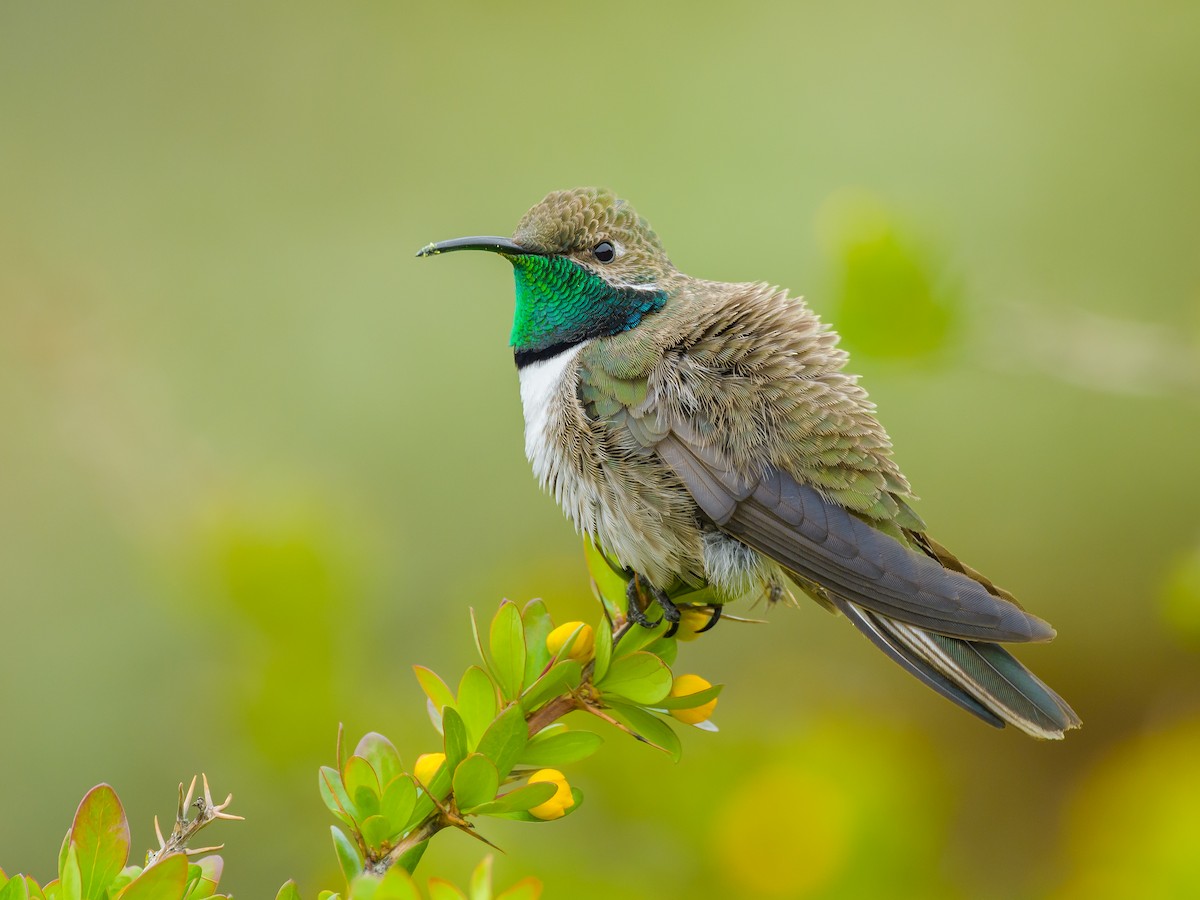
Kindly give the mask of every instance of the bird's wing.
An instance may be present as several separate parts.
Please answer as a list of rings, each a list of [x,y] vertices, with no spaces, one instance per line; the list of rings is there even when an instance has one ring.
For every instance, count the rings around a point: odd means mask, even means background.
[[[916,551],[837,504],[826,500],[818,490],[774,466],[765,466],[757,476],[734,470],[711,444],[700,439],[687,422],[677,419],[664,421],[654,448],[661,459],[674,471],[706,517],[718,528],[772,559],[797,576],[815,582],[833,594],[873,612],[944,635],[973,640],[1016,642],[1049,640],[1055,634],[1049,624],[988,591],[980,583],[959,572],[946,569],[930,556]]]

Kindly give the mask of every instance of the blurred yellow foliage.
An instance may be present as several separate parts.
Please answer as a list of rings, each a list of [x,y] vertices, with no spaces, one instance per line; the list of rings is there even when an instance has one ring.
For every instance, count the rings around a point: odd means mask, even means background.
[[[1130,738],[1106,754],[1080,781],[1069,804],[1065,830],[1065,855],[1070,874],[1061,888],[1052,895],[1053,900],[1128,900],[1132,898],[1200,898],[1200,716],[1193,716]]]

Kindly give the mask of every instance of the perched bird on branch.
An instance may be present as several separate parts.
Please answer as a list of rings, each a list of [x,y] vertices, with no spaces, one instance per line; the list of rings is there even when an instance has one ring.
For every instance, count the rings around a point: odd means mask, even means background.
[[[914,498],[866,393],[844,369],[847,359],[836,334],[799,299],[766,284],[704,281],[676,270],[650,226],[627,203],[600,189],[553,192],[527,212],[511,237],[466,237],[426,246],[419,256],[469,249],[496,252],[513,264],[517,306],[511,335],[525,416],[525,450],[537,476],[575,524],[628,572],[630,619],[649,625],[638,596],[651,596],[672,624],[680,618],[673,596],[690,587],[710,586],[723,602],[750,594],[783,597],[790,582],[826,608],[840,612],[877,647],[930,687],[992,725],[1010,724],[1035,737],[1053,739],[1081,723],[1074,710],[999,644],[1050,640],[1055,630],[931,538],[909,502]]]

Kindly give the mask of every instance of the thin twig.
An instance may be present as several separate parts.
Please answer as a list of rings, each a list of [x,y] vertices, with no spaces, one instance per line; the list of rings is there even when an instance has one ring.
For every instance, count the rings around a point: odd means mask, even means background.
[[[176,820],[169,836],[164,839],[157,816],[155,818],[155,829],[160,847],[147,853],[147,866],[170,854],[181,852],[189,856],[193,856],[220,850],[224,845],[199,848],[188,848],[187,844],[201,830],[216,819],[233,820],[243,820],[244,817],[224,812],[233,799],[230,793],[222,804],[214,804],[206,775],[202,774],[203,796],[193,799],[196,783],[195,775],[186,792],[182,783],[179,784]],[[189,819],[191,808],[197,812],[195,819]]]

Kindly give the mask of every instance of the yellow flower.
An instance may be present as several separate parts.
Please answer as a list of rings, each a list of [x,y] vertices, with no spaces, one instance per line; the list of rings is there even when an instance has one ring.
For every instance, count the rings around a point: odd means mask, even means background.
[[[567,657],[583,663],[590,659],[594,653],[594,633],[591,626],[579,621],[571,621],[559,626],[550,632],[546,640],[547,648],[552,656],[557,655],[566,644],[571,635],[579,628],[579,633],[574,642]]]
[[[423,784],[428,785],[447,758],[443,752],[421,754],[415,762],[413,775]]]
[[[564,776],[558,769],[541,769],[528,778],[529,784],[545,782],[557,785],[556,793],[543,803],[531,808],[529,812],[537,818],[544,820],[552,820],[562,817],[575,802],[569,785]]]
[[[711,683],[700,676],[693,674],[685,674],[675,677],[669,696],[673,698],[683,697],[700,692],[712,687]],[[712,714],[717,704],[717,697],[696,707],[670,710],[670,714],[678,720],[686,724],[694,725],[707,720]]]

